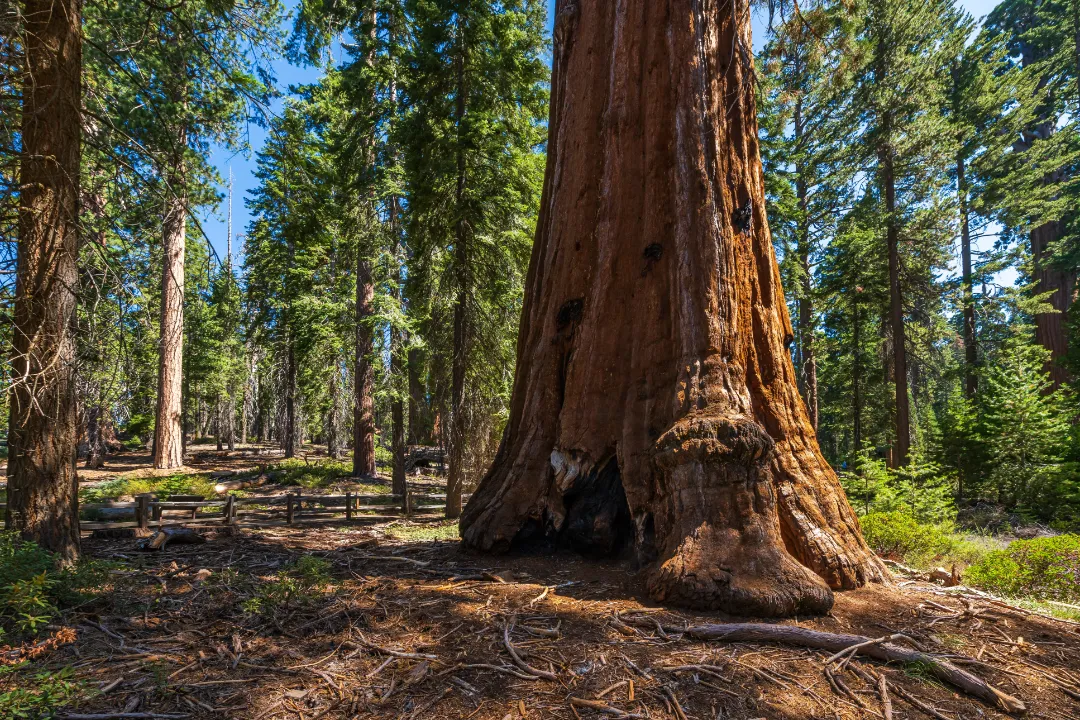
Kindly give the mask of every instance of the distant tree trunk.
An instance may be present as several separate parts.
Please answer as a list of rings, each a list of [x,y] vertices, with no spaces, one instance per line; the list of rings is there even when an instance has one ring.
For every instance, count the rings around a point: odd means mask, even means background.
[[[373,312],[374,288],[370,263],[361,250],[358,250],[356,295],[356,338],[355,359],[354,438],[353,475],[359,477],[372,477],[376,475],[374,405],[373,392],[374,382],[374,369],[371,362],[373,350],[373,333],[369,323]]]
[[[163,228],[163,267],[161,291],[161,314],[158,389],[153,462],[156,469],[169,469],[183,467],[182,399],[186,222],[186,204],[185,193],[186,173],[182,157],[177,157],[171,171]],[[177,137],[178,147],[186,147],[186,132],[182,130]]]
[[[459,137],[457,143],[457,180],[455,198],[457,213],[453,254],[456,292],[453,308],[453,340],[451,368],[451,406],[450,410],[447,494],[445,512],[446,518],[457,518],[461,515],[464,478],[465,445],[467,434],[464,397],[469,348],[471,341],[467,304],[470,266],[470,238],[466,219],[463,214],[467,181],[467,168],[463,140]],[[465,116],[467,87],[465,70],[467,49],[465,44],[463,21],[459,13],[457,22],[458,50],[456,79],[455,126],[460,135]]]
[[[1066,313],[1071,305],[1076,283],[1076,271],[1056,268],[1048,261],[1062,230],[1059,221],[1051,220],[1030,230],[1030,245],[1034,268],[1035,292],[1039,294],[1050,292],[1049,302],[1056,312],[1035,314],[1036,341],[1052,353],[1047,368],[1055,389],[1070,381],[1069,374],[1062,364],[1068,353]],[[1028,151],[1035,142],[1051,138],[1056,130],[1055,119],[1043,114],[1015,145],[1016,150]],[[1020,46],[1022,67],[1030,68],[1046,61],[1045,48],[1040,49],[1031,43],[1023,42]],[[1059,184],[1063,178],[1063,172],[1059,170],[1044,176],[1044,183],[1048,185]],[[1080,31],[1074,40],[1078,71],[1080,69]],[[1080,22],[1077,17],[1077,3],[1073,2],[1074,25]],[[1077,81],[1078,99],[1080,104],[1080,77]],[[1039,82],[1040,88],[1046,85],[1046,78],[1042,77]]]
[[[248,443],[249,435],[249,409],[253,400],[252,385],[254,381],[253,356],[248,347],[245,357],[246,370],[245,374],[241,413],[241,429],[240,442],[244,444]]]
[[[801,364],[800,373],[810,421],[816,432],[819,422],[819,412],[816,357],[814,342],[815,338],[813,291],[811,279],[810,244],[810,222],[808,216],[808,189],[804,174],[808,169],[796,165],[796,191],[800,212],[798,227],[798,246],[797,251],[800,269],[800,291],[797,303],[798,309],[798,343]],[[795,103],[794,120],[795,142],[801,142],[804,135],[804,123],[801,96]]]
[[[631,541],[647,567],[646,589],[659,602],[758,615],[826,612],[833,603],[831,588],[850,588],[888,576],[867,546],[836,476],[820,453],[784,342],[793,336],[768,229],[756,125],[749,13],[746,0],[729,7],[719,3],[585,0],[560,3],[556,17],[547,171],[525,296],[509,422],[493,466],[471,498],[460,523],[465,547],[491,551],[555,541],[587,553],[610,554]]]
[[[425,445],[430,444],[430,437],[427,428],[426,415],[425,410],[426,406],[425,395],[420,373],[423,356],[419,348],[411,348],[408,353],[408,379],[409,393],[408,414],[409,418],[408,427],[408,445]]]
[[[298,389],[298,370],[296,363],[295,342],[290,333],[288,344],[286,366],[285,419],[282,442],[285,458],[292,458],[296,456],[299,430],[297,401]]]
[[[325,428],[328,456],[335,461],[341,457],[340,428],[340,386],[338,361],[335,356],[333,365],[330,372],[328,393],[331,401],[327,414]]]
[[[103,432],[103,422],[104,408],[98,403],[87,408],[87,429],[86,433],[87,443],[87,455],[85,468],[90,469],[100,469],[104,464],[108,449]]]
[[[885,203],[889,274],[890,306],[890,320],[893,349],[893,379],[895,390],[894,441],[891,459],[894,467],[902,467],[907,464],[910,448],[910,409],[908,391],[908,376],[903,301],[900,272],[899,245],[899,225],[896,213],[894,161],[891,133],[891,116],[887,110],[882,120],[882,139],[878,148],[879,169]]]
[[[81,124],[81,3],[76,0],[25,0],[23,15],[26,37],[19,172],[18,245],[12,343],[7,505],[5,519],[8,528],[60,555],[65,563],[75,562],[80,552],[76,460],[78,438],[75,379],[75,313],[76,305]]]
[[[224,418],[225,424],[225,435],[227,447],[229,451],[235,450],[235,397],[233,391],[230,389],[225,398]]]
[[[401,392],[403,388],[402,376],[405,371],[405,360],[403,347],[405,340],[402,330],[398,328],[392,328],[390,334],[390,375],[393,386],[393,393],[390,398],[390,410],[391,436],[390,451],[393,457],[392,480],[391,487],[394,495],[404,495],[406,490],[405,467],[405,407]],[[400,291],[395,291],[395,295],[400,296]]]
[[[973,288],[971,243],[968,204],[968,190],[964,157],[958,156],[956,164],[959,206],[961,225],[962,291],[963,313],[963,335],[965,350],[965,394],[968,399],[974,399],[977,392],[978,381],[977,376],[977,354],[975,308]]]
[[[860,288],[854,288],[852,300],[852,343],[853,347],[852,376],[853,443],[854,451],[857,456],[862,450],[862,410],[863,406],[862,389],[861,320],[859,302]]]
[[[223,450],[224,422],[224,403],[222,399],[218,399],[214,405],[214,418],[213,422],[215,439],[216,443],[216,448],[219,452]]]
[[[1056,312],[1040,313],[1035,314],[1037,342],[1051,352],[1051,360],[1047,367],[1055,388],[1069,382],[1069,374],[1062,364],[1068,352],[1067,313],[1070,307],[1076,284],[1076,272],[1056,269],[1049,261],[1055,243],[1059,241],[1061,222],[1051,221],[1034,228],[1030,234],[1031,247],[1034,264],[1034,275],[1037,293],[1052,292],[1048,300]]]

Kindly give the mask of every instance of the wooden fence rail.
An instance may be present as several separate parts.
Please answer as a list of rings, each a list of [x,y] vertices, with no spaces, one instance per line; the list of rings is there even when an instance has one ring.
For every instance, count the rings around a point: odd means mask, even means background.
[[[80,522],[81,529],[86,531],[117,528],[143,528],[184,525],[234,525],[244,527],[264,527],[300,524],[325,524],[384,521],[403,518],[436,519],[445,509],[445,494],[411,493],[407,496],[346,493],[342,495],[307,495],[297,492],[275,496],[239,498],[231,494],[220,500],[189,499],[185,495],[179,500],[157,500],[150,495],[138,495],[133,502],[110,501],[80,504],[80,511],[106,512],[116,520],[84,520]],[[6,503],[0,503],[0,513],[6,512]],[[403,510],[407,500],[409,511]]]

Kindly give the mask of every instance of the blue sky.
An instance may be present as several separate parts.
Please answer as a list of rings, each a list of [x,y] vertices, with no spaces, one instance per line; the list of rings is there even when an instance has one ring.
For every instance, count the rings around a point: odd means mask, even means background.
[[[255,175],[255,152],[262,146],[267,133],[258,126],[252,125],[248,128],[251,150],[246,154],[237,154],[219,149],[212,154],[211,161],[226,181],[231,170],[234,179],[233,222],[234,237],[243,233],[251,217],[243,201],[257,185]],[[202,226],[219,256],[224,257],[226,246],[226,228],[227,200],[223,200],[218,208],[201,219]],[[284,90],[291,85],[299,85],[317,81],[319,73],[316,68],[295,66],[282,59],[276,62],[275,66],[279,87]],[[982,18],[997,4],[995,0],[961,0],[961,4],[976,18]],[[759,49],[765,36],[765,15],[763,10],[757,10],[754,17],[753,28],[755,51]],[[234,241],[234,259],[238,254],[243,242]],[[287,7],[294,10],[299,0],[286,0]],[[1011,278],[1000,277],[998,282],[1011,283]],[[280,100],[272,106],[275,111],[280,110],[281,104]],[[555,1],[549,0],[549,18]],[[986,246],[992,243],[992,239],[983,239]],[[228,187],[223,186],[220,191],[225,195]]]

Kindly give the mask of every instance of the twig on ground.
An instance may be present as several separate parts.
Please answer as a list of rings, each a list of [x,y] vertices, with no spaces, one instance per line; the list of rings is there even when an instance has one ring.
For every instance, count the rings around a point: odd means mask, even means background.
[[[568,700],[572,708],[575,707],[581,707],[591,709],[601,713],[613,716],[619,718],[642,718],[646,717],[637,713],[630,713],[606,704],[600,701],[584,699],[571,696]]]
[[[682,707],[673,689],[669,685],[664,685],[663,690],[670,700],[673,706],[675,713],[679,720],[688,720],[687,716]]]
[[[368,641],[361,633],[357,632],[361,644],[384,654],[400,658],[422,660],[438,660],[438,656],[431,654],[405,652],[383,647]],[[346,641],[343,645],[351,645],[350,641]]]
[[[559,680],[554,673],[534,668],[527,664],[520,656],[514,647],[510,639],[510,625],[504,625],[504,629],[503,638],[505,646],[515,663],[524,671],[529,674],[541,678],[553,681]]]

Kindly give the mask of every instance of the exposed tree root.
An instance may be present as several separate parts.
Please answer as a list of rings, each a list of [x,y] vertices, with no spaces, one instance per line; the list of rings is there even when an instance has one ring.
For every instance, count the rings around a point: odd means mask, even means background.
[[[980,678],[956,666],[942,657],[874,640],[864,636],[822,632],[794,626],[758,623],[732,623],[728,624],[707,624],[681,628],[670,626],[664,627],[667,632],[681,632],[697,640],[717,640],[731,642],[773,642],[834,652],[852,648],[854,653],[889,662],[913,663],[924,667],[936,677],[971,695],[987,701],[1011,713],[1022,714],[1028,710],[1023,702],[992,686]],[[650,618],[627,618],[626,621],[644,627],[654,627],[655,621]]]

